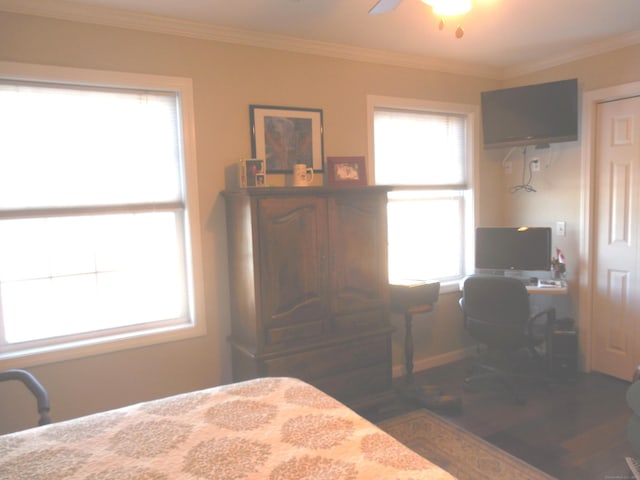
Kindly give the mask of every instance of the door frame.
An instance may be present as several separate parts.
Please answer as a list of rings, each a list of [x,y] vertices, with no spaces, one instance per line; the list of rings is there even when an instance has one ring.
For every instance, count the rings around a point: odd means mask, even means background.
[[[595,194],[596,172],[597,104],[633,96],[640,96],[640,82],[634,82],[590,91],[583,93],[581,140],[581,215],[579,243],[580,260],[578,316],[579,320],[579,339],[581,358],[581,366],[583,371],[590,372],[592,367],[593,307],[592,294],[595,287],[595,243],[594,239],[596,228]]]

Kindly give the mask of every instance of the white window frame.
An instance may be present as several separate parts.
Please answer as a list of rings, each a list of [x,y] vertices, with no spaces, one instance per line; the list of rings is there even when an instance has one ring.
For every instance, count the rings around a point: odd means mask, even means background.
[[[479,185],[476,173],[479,159],[480,144],[479,129],[480,109],[479,105],[453,103],[419,99],[373,95],[367,95],[367,104],[368,146],[367,168],[371,176],[371,180],[375,185],[374,110],[380,108],[446,113],[462,115],[466,117],[467,133],[466,158],[467,186],[464,210],[463,240],[465,250],[463,259],[464,271],[460,278],[452,279],[441,282],[441,292],[445,293],[459,290],[461,280],[467,275],[473,273],[473,253],[475,220],[478,216],[477,207],[478,203]],[[451,190],[450,186],[416,186],[395,186],[394,189],[417,190]]]
[[[106,71],[8,62],[0,62],[0,78],[9,80],[53,82],[60,84],[141,89],[175,93],[180,101],[180,121],[184,168],[182,172],[185,195],[186,218],[185,235],[187,282],[189,289],[189,321],[176,325],[134,328],[129,328],[126,332],[109,336],[86,336],[80,341],[0,353],[0,369],[20,368],[130,349],[202,336],[206,334],[205,304],[203,279],[200,217],[198,201],[198,181],[195,136],[194,105],[192,82],[191,78]]]

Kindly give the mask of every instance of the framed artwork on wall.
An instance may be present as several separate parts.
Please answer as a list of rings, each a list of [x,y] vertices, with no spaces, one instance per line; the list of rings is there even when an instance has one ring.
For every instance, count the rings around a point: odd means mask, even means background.
[[[360,186],[367,185],[367,178],[366,165],[364,156],[350,156],[346,157],[327,157],[328,180],[328,184],[332,186]]]
[[[321,109],[270,106],[260,105],[250,105],[250,114],[252,149],[252,157],[265,159],[267,173],[292,173],[294,164],[305,164],[315,172],[324,172],[323,131],[323,114]]]

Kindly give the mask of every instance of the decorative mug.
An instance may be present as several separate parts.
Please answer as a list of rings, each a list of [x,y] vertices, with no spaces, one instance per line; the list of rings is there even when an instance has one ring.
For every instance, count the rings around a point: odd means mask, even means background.
[[[309,167],[305,164],[296,164],[293,168],[293,186],[309,186],[313,179],[313,169]]]

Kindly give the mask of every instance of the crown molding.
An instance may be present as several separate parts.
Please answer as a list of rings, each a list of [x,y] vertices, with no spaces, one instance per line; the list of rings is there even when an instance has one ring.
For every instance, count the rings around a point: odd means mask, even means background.
[[[73,4],[62,0],[0,0],[0,11],[115,27],[159,33],[226,43],[337,58],[353,61],[381,64],[393,66],[497,79],[502,78],[502,69],[488,66],[381,50],[308,40],[283,35],[269,34],[166,17],[88,5]]]
[[[509,79],[576,61],[631,46],[640,44],[640,31],[633,31],[597,42],[578,48],[560,53],[542,61],[536,62],[531,62],[510,67],[503,68],[503,79]]]

